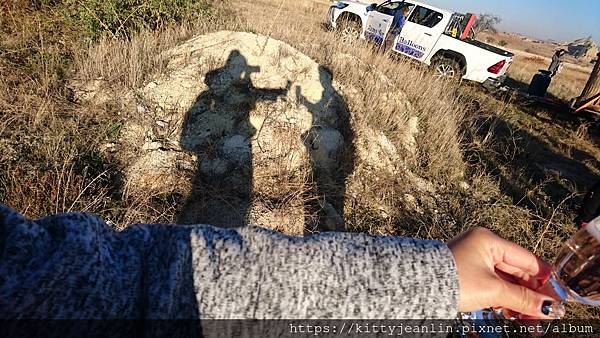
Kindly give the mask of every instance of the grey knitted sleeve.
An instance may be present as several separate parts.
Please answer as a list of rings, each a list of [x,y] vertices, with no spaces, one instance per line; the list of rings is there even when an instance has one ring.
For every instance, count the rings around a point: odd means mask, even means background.
[[[458,297],[458,278],[452,254],[446,246],[439,242],[390,237],[373,237],[362,234],[328,233],[306,238],[292,238],[260,228],[220,229],[209,226],[135,225],[121,232],[112,231],[100,218],[85,214],[66,214],[48,217],[32,222],[10,209],[0,205],[0,318],[132,319],[149,318],[174,319],[190,318],[325,319],[367,319],[452,318],[456,316]]]

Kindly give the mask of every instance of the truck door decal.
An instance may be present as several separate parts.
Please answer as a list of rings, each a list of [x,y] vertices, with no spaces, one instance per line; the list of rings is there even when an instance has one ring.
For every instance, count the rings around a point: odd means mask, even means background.
[[[424,56],[427,49],[424,47],[417,44],[410,40],[405,39],[404,37],[400,36],[397,42],[396,47],[397,51],[402,53],[419,59]]]
[[[383,30],[377,30],[373,29],[370,27],[368,27],[366,32],[365,33],[365,37],[367,40],[371,40],[377,44],[381,44],[382,43],[384,38],[383,37],[385,33]]]

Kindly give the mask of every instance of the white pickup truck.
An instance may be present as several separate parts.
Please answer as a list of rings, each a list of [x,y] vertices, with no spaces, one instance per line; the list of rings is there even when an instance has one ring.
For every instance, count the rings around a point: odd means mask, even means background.
[[[380,4],[369,4],[355,0],[342,0],[331,6],[328,12],[328,19],[330,26],[341,31],[343,41],[361,38],[381,43],[390,29],[396,11],[401,11],[405,6],[410,9],[400,35],[395,40],[392,48],[396,52],[417,60],[433,67],[438,77],[459,78],[478,82],[487,87],[499,87],[505,80],[507,71],[513,61],[513,54],[491,45],[475,40],[472,28],[476,18],[473,14],[462,14],[437,8],[417,1],[388,0]]]

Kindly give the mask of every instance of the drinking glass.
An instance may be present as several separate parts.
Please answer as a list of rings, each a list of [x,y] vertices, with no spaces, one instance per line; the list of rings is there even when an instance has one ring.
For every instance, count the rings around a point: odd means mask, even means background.
[[[556,318],[562,317],[565,313],[563,302],[576,302],[593,306],[600,306],[600,216],[584,226],[571,238],[564,244],[554,263],[551,275],[547,283],[537,291],[551,291],[559,298],[560,302],[554,302],[549,311],[550,316]],[[464,313],[459,316],[461,322],[470,322],[476,326],[493,324],[494,321],[501,321],[505,319],[501,311],[490,309],[468,313]]]
[[[549,282],[553,290],[561,301],[576,302],[593,306],[600,306],[600,216],[586,225],[564,244],[554,264],[554,268],[551,276]]]

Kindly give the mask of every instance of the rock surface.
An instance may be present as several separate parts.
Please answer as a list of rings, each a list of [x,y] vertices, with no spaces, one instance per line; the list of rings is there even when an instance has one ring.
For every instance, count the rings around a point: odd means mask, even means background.
[[[230,227],[251,223],[298,236],[316,230],[343,230],[347,200],[354,200],[373,182],[384,176],[394,177],[407,170],[403,163],[403,156],[416,156],[416,136],[419,131],[419,120],[415,117],[407,121],[406,134],[397,136],[398,144],[394,144],[382,133],[362,124],[355,124],[343,96],[353,94],[351,87],[344,93],[329,70],[285,43],[263,36],[249,33],[222,31],[194,38],[164,53],[168,71],[126,97],[132,98],[120,135],[119,146],[110,148],[110,152],[118,151],[125,164],[125,184],[127,194],[178,194],[185,198],[176,222],[183,223],[208,223],[219,226]],[[372,200],[373,208],[387,214],[394,212],[388,207],[381,207],[384,197]],[[106,98],[90,90],[98,86],[98,81],[85,87],[85,98]],[[406,100],[400,92],[395,97],[383,99]]]
[[[582,38],[584,39],[579,39],[572,42],[567,45],[567,49],[570,56],[571,55],[589,62],[596,59],[599,51],[598,45],[590,38]]]

